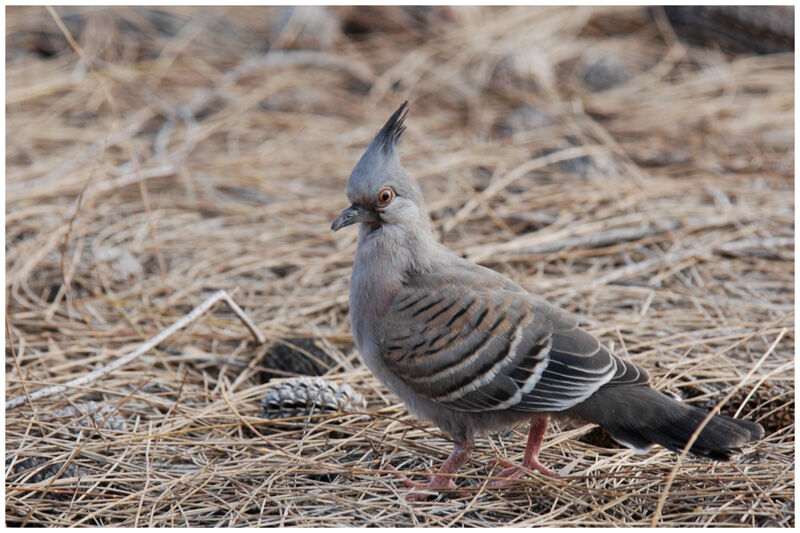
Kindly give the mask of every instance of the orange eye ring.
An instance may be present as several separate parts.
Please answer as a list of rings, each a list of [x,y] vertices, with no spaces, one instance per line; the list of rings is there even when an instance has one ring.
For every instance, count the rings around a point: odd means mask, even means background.
[[[394,199],[395,195],[394,190],[390,187],[383,187],[379,192],[377,196],[377,201],[378,205],[382,207],[388,205]]]

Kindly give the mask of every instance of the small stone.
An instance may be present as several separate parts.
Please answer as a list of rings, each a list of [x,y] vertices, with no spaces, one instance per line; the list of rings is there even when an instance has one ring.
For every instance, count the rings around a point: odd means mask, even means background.
[[[558,122],[549,114],[537,106],[523,105],[515,108],[499,123],[499,133],[506,138],[526,132],[534,131],[540,128],[555,126]]]
[[[144,270],[141,264],[131,253],[124,249],[119,247],[101,247],[96,251],[95,261],[105,263],[114,281],[126,281],[133,278],[137,278],[143,275]]]
[[[590,61],[583,74],[583,83],[594,92],[603,91],[621,85],[634,77],[635,73],[616,55],[605,55]]]

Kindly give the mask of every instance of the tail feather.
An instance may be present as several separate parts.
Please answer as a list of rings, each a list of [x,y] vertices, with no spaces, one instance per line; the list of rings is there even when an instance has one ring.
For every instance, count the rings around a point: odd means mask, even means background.
[[[645,385],[603,387],[585,401],[572,409],[572,413],[599,425],[618,441],[638,451],[646,451],[654,443],[678,453],[682,451],[694,433],[708,415],[708,411],[680,402]],[[732,454],[740,452],[742,447],[748,442],[760,439],[764,434],[763,428],[756,423],[715,414],[705,425],[689,451],[694,454],[717,460],[729,460]]]

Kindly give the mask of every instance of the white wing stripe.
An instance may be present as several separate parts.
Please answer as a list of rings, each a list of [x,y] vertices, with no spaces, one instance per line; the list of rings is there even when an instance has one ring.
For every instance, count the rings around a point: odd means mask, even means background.
[[[506,355],[502,358],[494,365],[480,376],[449,394],[435,398],[436,401],[450,401],[462,397],[468,393],[479,389],[495,378],[502,368],[514,359],[516,350],[523,338],[525,327],[531,323],[535,317],[532,316],[528,321],[519,323],[514,333],[514,336]],[[467,358],[471,360],[474,359],[475,355]]]

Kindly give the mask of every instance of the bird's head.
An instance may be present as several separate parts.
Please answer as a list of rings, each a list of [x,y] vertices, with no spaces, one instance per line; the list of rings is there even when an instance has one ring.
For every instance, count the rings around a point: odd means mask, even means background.
[[[407,175],[400,162],[397,146],[399,138],[405,129],[404,122],[407,113],[408,103],[404,102],[393,114],[372,141],[350,175],[346,190],[347,196],[352,205],[343,211],[332,224],[332,231],[357,223],[365,224],[371,230],[393,225],[410,229],[416,226],[421,219],[427,220],[427,214],[418,185]]]

